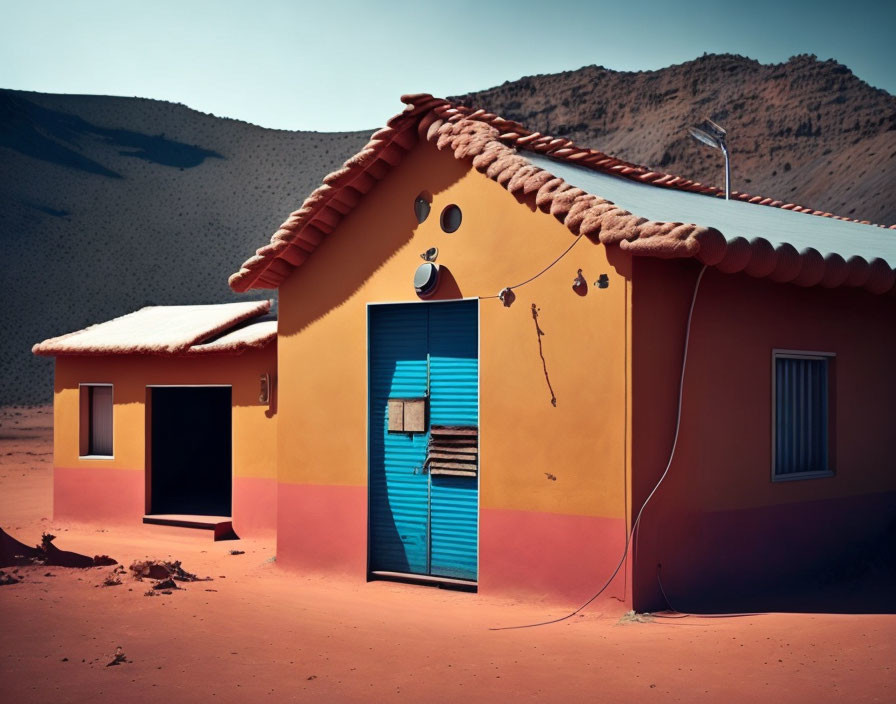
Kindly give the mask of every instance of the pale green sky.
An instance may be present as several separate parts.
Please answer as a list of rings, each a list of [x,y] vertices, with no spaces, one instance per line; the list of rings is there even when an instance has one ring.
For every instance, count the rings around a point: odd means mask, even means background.
[[[325,2],[172,0],[0,0],[0,87],[49,92],[139,96],[180,102],[202,111],[283,129],[352,130],[373,128],[401,109],[398,98],[401,93],[423,91],[442,96],[482,89],[527,75],[570,70],[594,63],[618,70],[654,69],[692,59],[706,52],[743,54],[767,63],[778,63],[800,52],[838,60],[871,85],[896,93],[896,1],[833,0],[728,3],[627,0],[623,2],[495,2],[467,0],[375,3],[347,0]]]

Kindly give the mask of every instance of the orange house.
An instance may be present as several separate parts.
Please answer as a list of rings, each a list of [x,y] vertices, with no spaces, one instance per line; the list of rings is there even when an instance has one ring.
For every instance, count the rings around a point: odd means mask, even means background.
[[[279,289],[277,480],[278,564],[304,568],[475,585],[483,592],[516,592],[581,603],[598,593],[642,610],[697,601],[738,588],[773,590],[832,560],[847,560],[856,547],[886,540],[896,515],[896,442],[891,405],[896,393],[894,302],[896,232],[781,202],[735,193],[729,202],[714,188],[639,167],[486,113],[425,95],[413,95],[368,145],[322,184],[230,281],[233,290]]]
[[[215,537],[260,534],[276,530],[276,458],[273,448],[276,436],[276,409],[272,381],[276,372],[276,320],[269,317],[270,301],[216,305],[152,306],[122,317],[34,345],[34,354],[56,356],[54,399],[54,516],[62,519],[119,523],[157,523],[214,530]]]

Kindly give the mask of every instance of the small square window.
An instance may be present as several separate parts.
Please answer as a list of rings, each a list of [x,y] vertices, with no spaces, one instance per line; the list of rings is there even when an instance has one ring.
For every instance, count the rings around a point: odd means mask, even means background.
[[[831,417],[831,374],[833,355],[776,351],[773,356],[773,457],[772,480],[777,481],[828,476],[833,474],[830,458]]]
[[[113,457],[113,386],[108,384],[82,384],[80,388],[80,457]]]

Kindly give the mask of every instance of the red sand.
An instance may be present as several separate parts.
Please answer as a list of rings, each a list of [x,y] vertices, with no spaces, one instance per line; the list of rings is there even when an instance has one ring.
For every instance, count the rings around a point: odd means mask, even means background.
[[[54,522],[51,517],[51,414],[49,409],[0,409],[0,526],[24,543],[37,543],[44,529],[56,534],[56,546],[88,554],[107,553],[126,566],[143,557],[181,560],[185,569],[214,580],[188,583],[169,595],[143,596],[153,583],[121,574],[121,586],[100,586],[114,568],[69,569],[56,567],[17,568],[21,583],[0,587],[0,698],[9,702],[154,701],[362,701],[377,700],[468,701],[737,701],[814,702],[847,699],[853,702],[893,701],[896,696],[896,615],[768,614],[741,617],[634,620],[623,618],[624,611],[593,610],[558,625],[510,631],[490,631],[488,627],[528,623],[562,615],[567,605],[522,603],[424,587],[286,573],[275,566],[273,541],[212,542],[207,533],[197,535],[141,524],[125,531]],[[111,667],[118,647],[126,661]]]

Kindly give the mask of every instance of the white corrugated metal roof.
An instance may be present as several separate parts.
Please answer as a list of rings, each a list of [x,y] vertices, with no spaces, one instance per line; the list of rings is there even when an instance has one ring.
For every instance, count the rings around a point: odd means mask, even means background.
[[[896,231],[870,225],[784,210],[779,208],[724,199],[641,183],[552,159],[535,153],[523,152],[527,160],[584,191],[610,201],[636,215],[655,221],[690,223],[718,229],[729,242],[738,236],[749,240],[765,238],[775,247],[787,242],[799,251],[811,246],[823,255],[838,254],[845,260],[857,255],[868,261],[878,258],[883,259],[892,268],[896,268]]]

